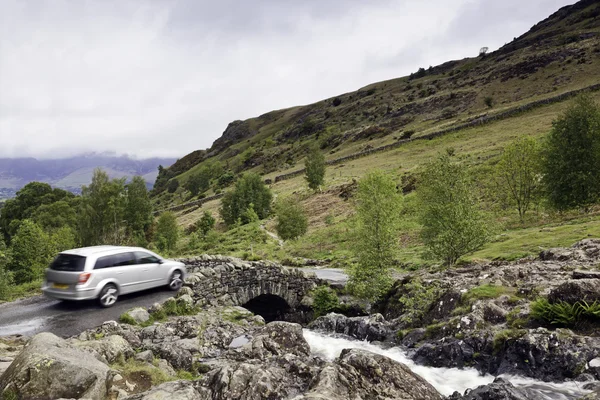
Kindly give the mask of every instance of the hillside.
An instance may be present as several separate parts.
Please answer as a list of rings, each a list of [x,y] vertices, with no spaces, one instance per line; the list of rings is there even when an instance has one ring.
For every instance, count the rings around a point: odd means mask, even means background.
[[[482,174],[507,143],[522,135],[541,136],[550,130],[552,121],[568,104],[572,94],[589,88],[597,99],[600,80],[600,3],[587,0],[561,9],[500,49],[491,53],[420,69],[409,76],[372,84],[353,92],[340,95],[308,105],[270,112],[255,118],[230,123],[220,138],[208,150],[196,150],[175,163],[156,186],[153,199],[159,210],[192,200],[182,186],[192,174],[217,163],[235,176],[247,170],[263,174],[277,195],[296,194],[310,214],[309,235],[290,245],[280,256],[327,257],[332,254],[344,254],[348,219],[352,212],[351,204],[339,196],[344,186],[361,177],[366,171],[377,168],[391,172],[401,185],[402,178],[438,152],[452,146],[459,156]],[[520,255],[538,251],[538,246],[567,245],[581,237],[583,228],[572,226],[573,230],[548,238],[558,243],[544,243],[541,239],[520,250],[522,235],[533,235],[543,224],[561,224],[556,218],[538,214],[528,225],[516,227],[509,217],[499,217],[506,230],[502,240],[516,241],[508,251]],[[330,164],[324,193],[312,196],[306,189],[303,178],[293,173],[302,168],[307,146],[317,142]],[[401,258],[407,261],[418,259],[419,247],[416,223],[408,217],[403,240],[405,251]],[[196,211],[192,208],[179,212],[179,221],[184,227],[194,222],[205,208],[216,214],[219,201],[209,201]],[[483,250],[474,257],[493,258],[506,248],[506,243]],[[181,186],[173,193],[168,193],[166,187],[169,179],[177,179]],[[213,182],[207,196],[228,188]],[[598,228],[593,215],[583,218],[592,218],[592,231]],[[234,251],[235,245],[221,251]],[[269,248],[271,253],[280,251],[275,247]]]
[[[46,182],[56,187],[76,191],[80,190],[81,186],[91,182],[93,170],[98,167],[104,169],[113,178],[131,177],[135,175],[142,175],[151,188],[158,173],[158,166],[163,165],[167,166],[173,163],[175,159],[155,158],[138,160],[123,156],[116,156],[101,154],[88,154],[61,159],[40,160],[33,158],[0,158],[0,198],[12,197],[17,190],[29,182],[34,181]]]

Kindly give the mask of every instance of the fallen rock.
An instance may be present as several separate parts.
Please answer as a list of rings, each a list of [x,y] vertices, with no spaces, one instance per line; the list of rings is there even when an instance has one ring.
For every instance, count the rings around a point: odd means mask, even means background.
[[[150,319],[150,315],[148,311],[144,308],[140,307],[137,307],[127,311],[125,314],[128,315],[138,324],[144,323]]]
[[[42,333],[33,337],[23,350],[0,378],[0,398],[9,398],[9,393],[22,400],[70,398],[100,400],[106,399],[107,391],[107,383],[111,376],[109,367],[95,358],[92,354],[73,347],[64,340],[50,333]]]
[[[152,351],[151,350],[147,350],[139,353],[135,355],[134,359],[137,361],[152,363],[154,359],[154,356]]]

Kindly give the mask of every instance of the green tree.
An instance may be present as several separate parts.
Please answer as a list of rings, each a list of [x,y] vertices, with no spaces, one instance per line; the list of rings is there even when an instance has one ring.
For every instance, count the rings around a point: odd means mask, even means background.
[[[202,216],[198,221],[196,224],[199,231],[200,231],[203,236],[205,236],[214,228],[216,221],[215,219],[210,212],[205,210]]]
[[[156,240],[159,250],[165,252],[171,252],[176,249],[179,236],[179,230],[176,219],[175,214],[171,212],[164,212],[158,218],[156,230]]]
[[[479,208],[471,179],[463,165],[453,162],[450,156],[444,154],[427,164],[417,191],[421,211],[420,220],[423,226],[421,233],[421,237],[428,250],[427,255],[431,258],[438,259],[448,266],[455,264],[460,257],[478,249],[486,243],[489,235],[484,218]]]
[[[546,140],[544,152],[544,182],[550,204],[559,211],[578,207],[587,207],[600,199],[600,108],[590,96],[581,96],[558,119],[553,122],[553,127]]]
[[[305,234],[308,227],[308,219],[303,209],[299,203],[290,198],[278,200],[275,207],[276,217],[277,215],[276,230],[278,235],[284,240],[293,240]]]
[[[234,190],[226,193],[222,199],[222,204],[219,210],[222,218],[228,226],[233,226],[239,219],[244,223],[248,223],[248,219],[244,215],[252,203],[253,209],[259,219],[264,219],[269,215],[271,208],[272,194],[259,175],[254,173],[246,173],[236,183]]]
[[[15,234],[19,226],[21,220],[27,219],[31,218],[38,208],[43,205],[48,205],[62,200],[69,201],[75,197],[72,193],[66,191],[61,189],[53,189],[49,184],[38,182],[30,182],[18,191],[15,198],[7,200],[0,214],[0,229],[4,234],[5,240],[10,244],[11,237]]]
[[[170,193],[174,193],[179,187],[179,181],[175,178],[174,178],[170,180],[167,185],[167,191]]]
[[[349,269],[349,286],[354,293],[361,297],[373,300],[380,296],[392,284],[391,271],[398,244],[398,228],[400,215],[401,197],[397,190],[395,181],[379,170],[368,174],[359,181],[358,190],[356,196],[356,208],[357,224],[355,234],[355,242],[353,247],[357,258],[357,264]]]
[[[10,262],[10,255],[8,250],[2,238],[0,238],[0,300],[8,300],[9,297],[12,291],[13,281],[12,273],[8,269],[8,265]]]
[[[37,224],[30,220],[23,220],[11,243],[11,251],[12,255],[9,269],[13,274],[15,280],[18,284],[30,282],[41,278],[46,267],[50,261],[53,255],[48,236]]]
[[[524,137],[517,140],[506,147],[496,167],[496,187],[499,197],[503,198],[504,202],[517,209],[521,222],[530,207],[538,198],[540,193],[541,179],[541,147],[536,139],[529,137]]]
[[[73,229],[68,226],[63,226],[53,231],[49,236],[49,242],[50,254],[56,254],[63,251],[76,247],[76,238]]]
[[[200,193],[206,192],[210,188],[211,173],[209,167],[203,167],[196,173],[191,175],[186,183],[185,187],[190,192],[192,196],[196,196]]]
[[[77,228],[78,218],[77,212],[79,203],[79,198],[72,198],[74,199],[62,200],[48,204],[44,204],[38,207],[30,218],[46,231],[52,230],[67,226],[73,228]]]
[[[319,189],[324,183],[325,172],[326,170],[325,158],[323,154],[320,150],[318,146],[314,145],[309,149],[309,153],[305,161],[305,178],[307,181],[310,189],[315,190]]]
[[[126,187],[126,202],[124,216],[128,232],[131,237],[142,236],[146,233],[152,223],[152,206],[145,180],[140,176],[135,176],[132,180]]]
[[[83,186],[80,204],[78,229],[81,242],[85,246],[104,244],[121,244],[124,240],[124,227],[123,223],[127,197],[125,191],[125,178],[109,180],[108,175],[100,169],[95,169],[91,184],[87,186]]]

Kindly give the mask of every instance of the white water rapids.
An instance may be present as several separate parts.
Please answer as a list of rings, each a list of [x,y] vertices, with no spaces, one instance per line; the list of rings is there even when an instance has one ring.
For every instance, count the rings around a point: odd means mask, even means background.
[[[362,349],[386,356],[407,366],[415,373],[422,377],[437,389],[442,395],[450,395],[456,391],[463,394],[466,389],[473,388],[490,383],[496,378],[491,375],[481,375],[473,368],[460,369],[456,368],[435,368],[417,365],[398,347],[385,349],[363,341],[351,340],[339,336],[330,335],[304,329],[304,336],[311,348],[312,353],[330,361],[338,357],[343,349],[352,348]],[[528,389],[529,393],[535,394],[536,398],[547,400],[575,400],[590,392],[582,388],[583,383],[577,382],[553,383],[539,381],[528,378],[516,376],[501,376],[509,381],[516,387]]]

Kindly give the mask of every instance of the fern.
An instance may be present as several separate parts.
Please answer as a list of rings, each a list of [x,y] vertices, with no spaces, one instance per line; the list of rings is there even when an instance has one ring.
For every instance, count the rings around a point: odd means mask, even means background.
[[[600,302],[596,301],[590,304],[583,300],[572,304],[563,301],[556,303],[550,303],[546,298],[541,298],[531,303],[531,316],[538,320],[557,325],[571,326],[575,326],[585,319],[595,319],[600,318]]]

